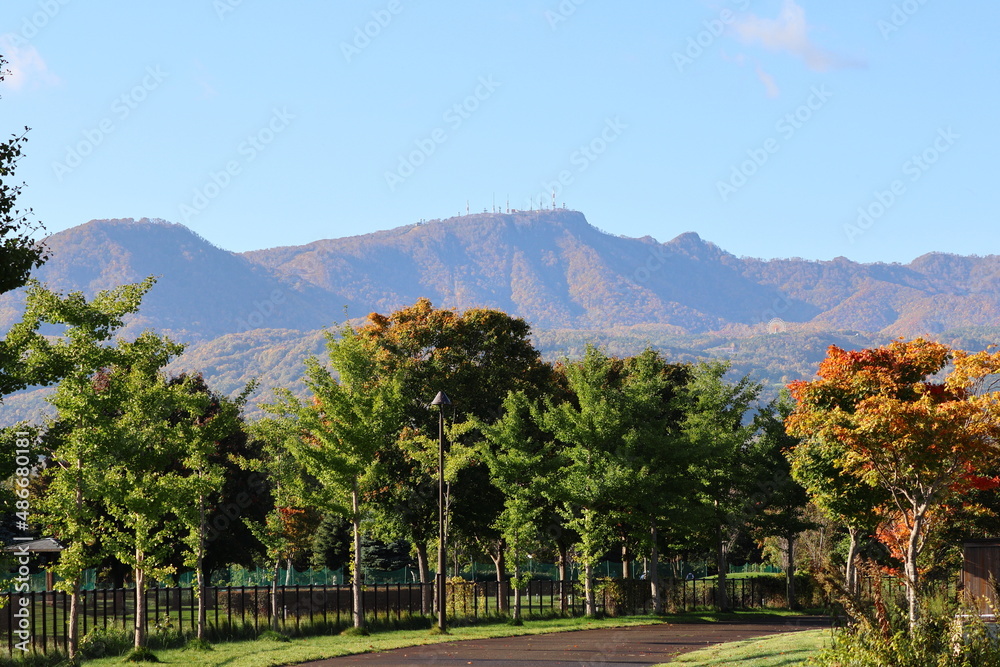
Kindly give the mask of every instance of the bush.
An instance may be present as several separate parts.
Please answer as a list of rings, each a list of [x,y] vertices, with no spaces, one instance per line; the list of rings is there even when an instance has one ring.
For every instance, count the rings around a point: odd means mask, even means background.
[[[875,621],[863,615],[854,625],[836,632],[832,647],[824,650],[816,657],[810,660],[809,664],[820,667],[1000,667],[1000,645],[997,641],[996,632],[977,615],[960,613],[958,604],[939,602],[930,606],[916,628],[911,631],[908,627],[905,615],[898,613],[898,609],[878,608]]]
[[[149,648],[144,647],[142,648],[134,649],[127,654],[123,660],[125,662],[152,662],[156,663],[161,662]]]
[[[209,641],[202,639],[192,638],[184,645],[183,650],[188,651],[213,651],[214,649]]]
[[[104,628],[95,628],[91,630],[79,640],[78,647],[79,654],[86,659],[94,659],[114,655],[122,655],[133,646],[134,639],[131,631],[120,625],[114,625]]]

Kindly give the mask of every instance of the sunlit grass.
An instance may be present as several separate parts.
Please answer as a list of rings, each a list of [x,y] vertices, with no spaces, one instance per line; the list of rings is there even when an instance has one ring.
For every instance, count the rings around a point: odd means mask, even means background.
[[[766,637],[722,644],[680,655],[665,667],[680,665],[687,667],[787,667],[804,665],[806,660],[817,653],[822,648],[830,643],[830,632],[827,628],[814,630],[789,632]]]

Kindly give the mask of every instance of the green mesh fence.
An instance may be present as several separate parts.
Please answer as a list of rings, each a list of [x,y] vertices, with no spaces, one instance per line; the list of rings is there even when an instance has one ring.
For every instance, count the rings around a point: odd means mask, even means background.
[[[303,586],[339,585],[349,583],[349,578],[342,567],[336,570],[324,569],[287,570],[282,568],[278,570],[278,585]],[[212,573],[209,585],[222,587],[231,586],[271,586],[274,570],[270,568],[247,569],[239,566],[232,566]],[[659,572],[662,579],[679,579],[702,578],[708,575],[708,565],[704,562],[671,562],[660,564]],[[408,567],[389,572],[364,570],[364,583],[375,584],[420,582],[419,573],[416,568]],[[522,574],[535,579],[559,580],[559,568],[556,564],[535,562],[532,558],[521,563]],[[459,571],[459,575],[467,580],[496,581],[496,571],[492,561],[467,563]],[[594,573],[597,578],[622,578],[622,563],[606,561],[595,566]],[[165,587],[193,587],[195,583],[194,573],[189,571],[167,580],[151,584]],[[81,584],[83,590],[111,587],[108,581],[98,581],[97,570],[90,569],[84,572]],[[781,568],[765,565],[730,566],[730,573],[757,572],[781,572]],[[48,591],[45,571],[30,575],[30,591],[37,592]],[[631,565],[631,577],[637,579],[645,578],[648,572],[642,561],[633,561]],[[571,580],[581,579],[582,569],[575,564],[567,571]],[[13,590],[15,582],[9,580],[6,586],[0,581],[0,590]],[[513,575],[513,564],[508,564],[508,576]],[[132,587],[128,581],[125,587]],[[447,573],[452,576],[451,568]]]

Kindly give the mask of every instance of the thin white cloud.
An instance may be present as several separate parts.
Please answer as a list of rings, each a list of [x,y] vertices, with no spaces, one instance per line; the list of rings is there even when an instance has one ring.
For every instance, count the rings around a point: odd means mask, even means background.
[[[786,52],[802,59],[811,70],[820,71],[857,65],[820,48],[811,41],[804,8],[796,4],[795,0],[785,0],[782,10],[777,18],[761,18],[752,14],[737,20],[733,26],[733,30],[740,40],[749,45],[759,45],[772,52]]]
[[[763,68],[758,61],[754,60],[752,62],[757,78],[765,87],[767,96],[772,99],[780,97],[781,91],[774,77]],[[724,50],[722,56],[723,60],[733,63],[741,67],[751,64],[752,59],[743,53],[739,53],[734,56],[729,56]]]
[[[195,62],[196,69],[195,80],[202,91],[202,99],[209,99],[217,97],[218,93],[213,83],[213,78],[201,61],[197,60]]]
[[[14,34],[9,33],[0,36],[0,52],[8,62],[4,68],[10,72],[5,74],[4,85],[14,90],[19,90],[29,85],[38,86],[59,85],[60,78],[50,71],[44,60],[35,47]]]
[[[776,98],[780,96],[780,90],[773,76],[768,73],[757,63],[755,69],[758,79],[764,84],[768,98]]]

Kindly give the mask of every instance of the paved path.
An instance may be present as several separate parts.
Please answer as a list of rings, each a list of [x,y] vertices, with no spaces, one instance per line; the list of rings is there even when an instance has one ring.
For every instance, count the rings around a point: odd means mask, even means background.
[[[581,631],[481,640],[468,640],[428,645],[310,662],[299,667],[346,667],[355,665],[369,667],[412,667],[467,665],[486,667],[578,667],[582,666],[620,667],[666,663],[676,655],[714,644],[782,633],[829,626],[829,619],[816,616],[764,623],[663,624],[625,628]]]

